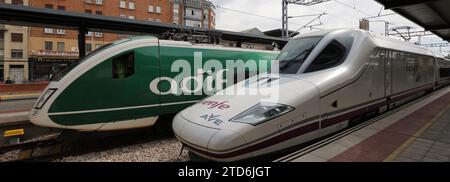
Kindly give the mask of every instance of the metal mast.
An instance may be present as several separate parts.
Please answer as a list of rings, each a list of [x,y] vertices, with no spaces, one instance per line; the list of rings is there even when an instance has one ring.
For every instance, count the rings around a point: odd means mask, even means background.
[[[325,2],[326,2],[331,0],[282,0],[282,34],[283,38],[289,38],[288,19],[289,19],[288,12],[288,5],[291,4],[295,4],[300,5],[309,6]]]

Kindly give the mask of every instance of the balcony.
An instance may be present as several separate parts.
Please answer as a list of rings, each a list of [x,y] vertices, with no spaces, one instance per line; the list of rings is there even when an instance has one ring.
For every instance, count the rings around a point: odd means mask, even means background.
[[[205,8],[208,9],[212,7],[214,7],[212,3],[210,1],[204,0],[181,0],[181,2],[177,1],[173,1],[176,3],[180,3],[183,4],[187,7],[189,7],[205,9]]]
[[[186,14],[184,18],[186,19],[193,20],[201,21],[202,19],[202,17],[200,16],[192,15],[190,14]]]
[[[201,1],[199,0],[183,0],[182,3],[187,7],[199,8],[203,8],[202,5]]]

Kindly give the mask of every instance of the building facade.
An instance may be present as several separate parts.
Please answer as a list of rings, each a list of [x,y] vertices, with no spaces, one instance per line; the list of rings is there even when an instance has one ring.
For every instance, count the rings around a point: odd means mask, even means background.
[[[0,73],[3,72],[0,81],[5,80],[11,76],[18,77],[10,71],[16,72],[22,68],[24,73],[23,79],[20,82],[31,80],[46,80],[78,59],[79,52],[78,47],[78,30],[69,30],[49,27],[45,28],[39,27],[21,27],[5,25],[0,25],[0,31],[5,33],[0,33],[0,61]],[[78,12],[97,15],[157,22],[190,26],[213,29],[215,28],[215,19],[214,6],[208,0],[0,0],[0,3],[9,3],[27,5],[39,8],[45,8],[63,11]],[[98,32],[88,32],[86,35],[86,52],[88,53],[106,44],[127,36],[119,34]],[[13,34],[15,42],[11,41],[11,33],[15,32],[22,34],[21,42],[17,42],[19,35]]]
[[[22,83],[28,81],[29,72],[28,55],[29,28],[22,26],[16,26],[0,24],[0,82],[18,83]],[[0,0],[0,3],[6,3],[20,5],[28,5],[28,0]]]
[[[172,18],[172,23],[201,28],[205,28],[214,29],[215,27],[215,7],[210,1],[204,0],[171,0]]]

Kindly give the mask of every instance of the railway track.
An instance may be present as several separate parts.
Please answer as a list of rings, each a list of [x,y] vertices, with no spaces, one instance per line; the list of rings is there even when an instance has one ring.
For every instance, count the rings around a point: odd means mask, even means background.
[[[30,142],[26,142],[13,145],[3,146],[0,147],[0,160],[2,155],[10,155],[3,161],[18,162],[27,162],[31,161],[35,162],[52,161],[68,156],[75,155],[80,155],[93,152],[98,152],[110,149],[123,147],[131,145],[169,138],[173,137],[170,122],[160,122],[152,127],[136,129],[124,131],[102,132],[87,132],[67,131],[65,130],[54,134],[54,136],[39,140]]]

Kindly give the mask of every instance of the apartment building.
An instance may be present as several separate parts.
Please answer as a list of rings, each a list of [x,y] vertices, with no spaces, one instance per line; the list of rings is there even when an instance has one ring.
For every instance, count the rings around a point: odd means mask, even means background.
[[[210,1],[204,0],[171,0],[171,7],[173,11],[172,15],[172,19],[174,24],[179,24],[183,25],[196,27],[200,28],[204,28],[215,29],[215,7]]]
[[[28,73],[29,69],[28,58],[28,42],[29,28],[21,26],[16,26],[0,24],[0,82],[6,82],[22,83],[28,81]],[[28,0],[0,0],[0,3],[6,3],[18,5],[28,5]]]
[[[0,0],[0,3],[9,3],[27,5],[34,7],[53,9],[59,11],[63,11],[78,12],[102,16],[108,16],[164,23],[191,26],[214,29],[215,25],[215,21],[214,6],[208,0]],[[23,27],[22,37],[21,48],[17,48],[19,42],[10,42],[10,32],[0,36],[0,40],[4,40],[0,45],[0,58],[9,59],[8,63],[5,61],[0,61],[0,71],[5,79],[11,75],[9,70],[18,71],[21,67],[24,73],[23,80],[32,80],[47,79],[78,59],[79,52],[78,47],[78,31],[48,27]],[[126,37],[126,35],[100,32],[88,32],[86,35],[86,52],[88,53],[110,42]],[[7,32],[1,30],[8,28],[15,31],[19,31],[18,27],[11,29],[8,25],[0,26],[0,31]],[[13,51],[15,63],[7,56],[11,55],[11,49]],[[17,61],[26,62],[19,66]],[[10,44],[16,46],[16,48],[9,48]],[[12,66],[8,66],[11,62]]]

